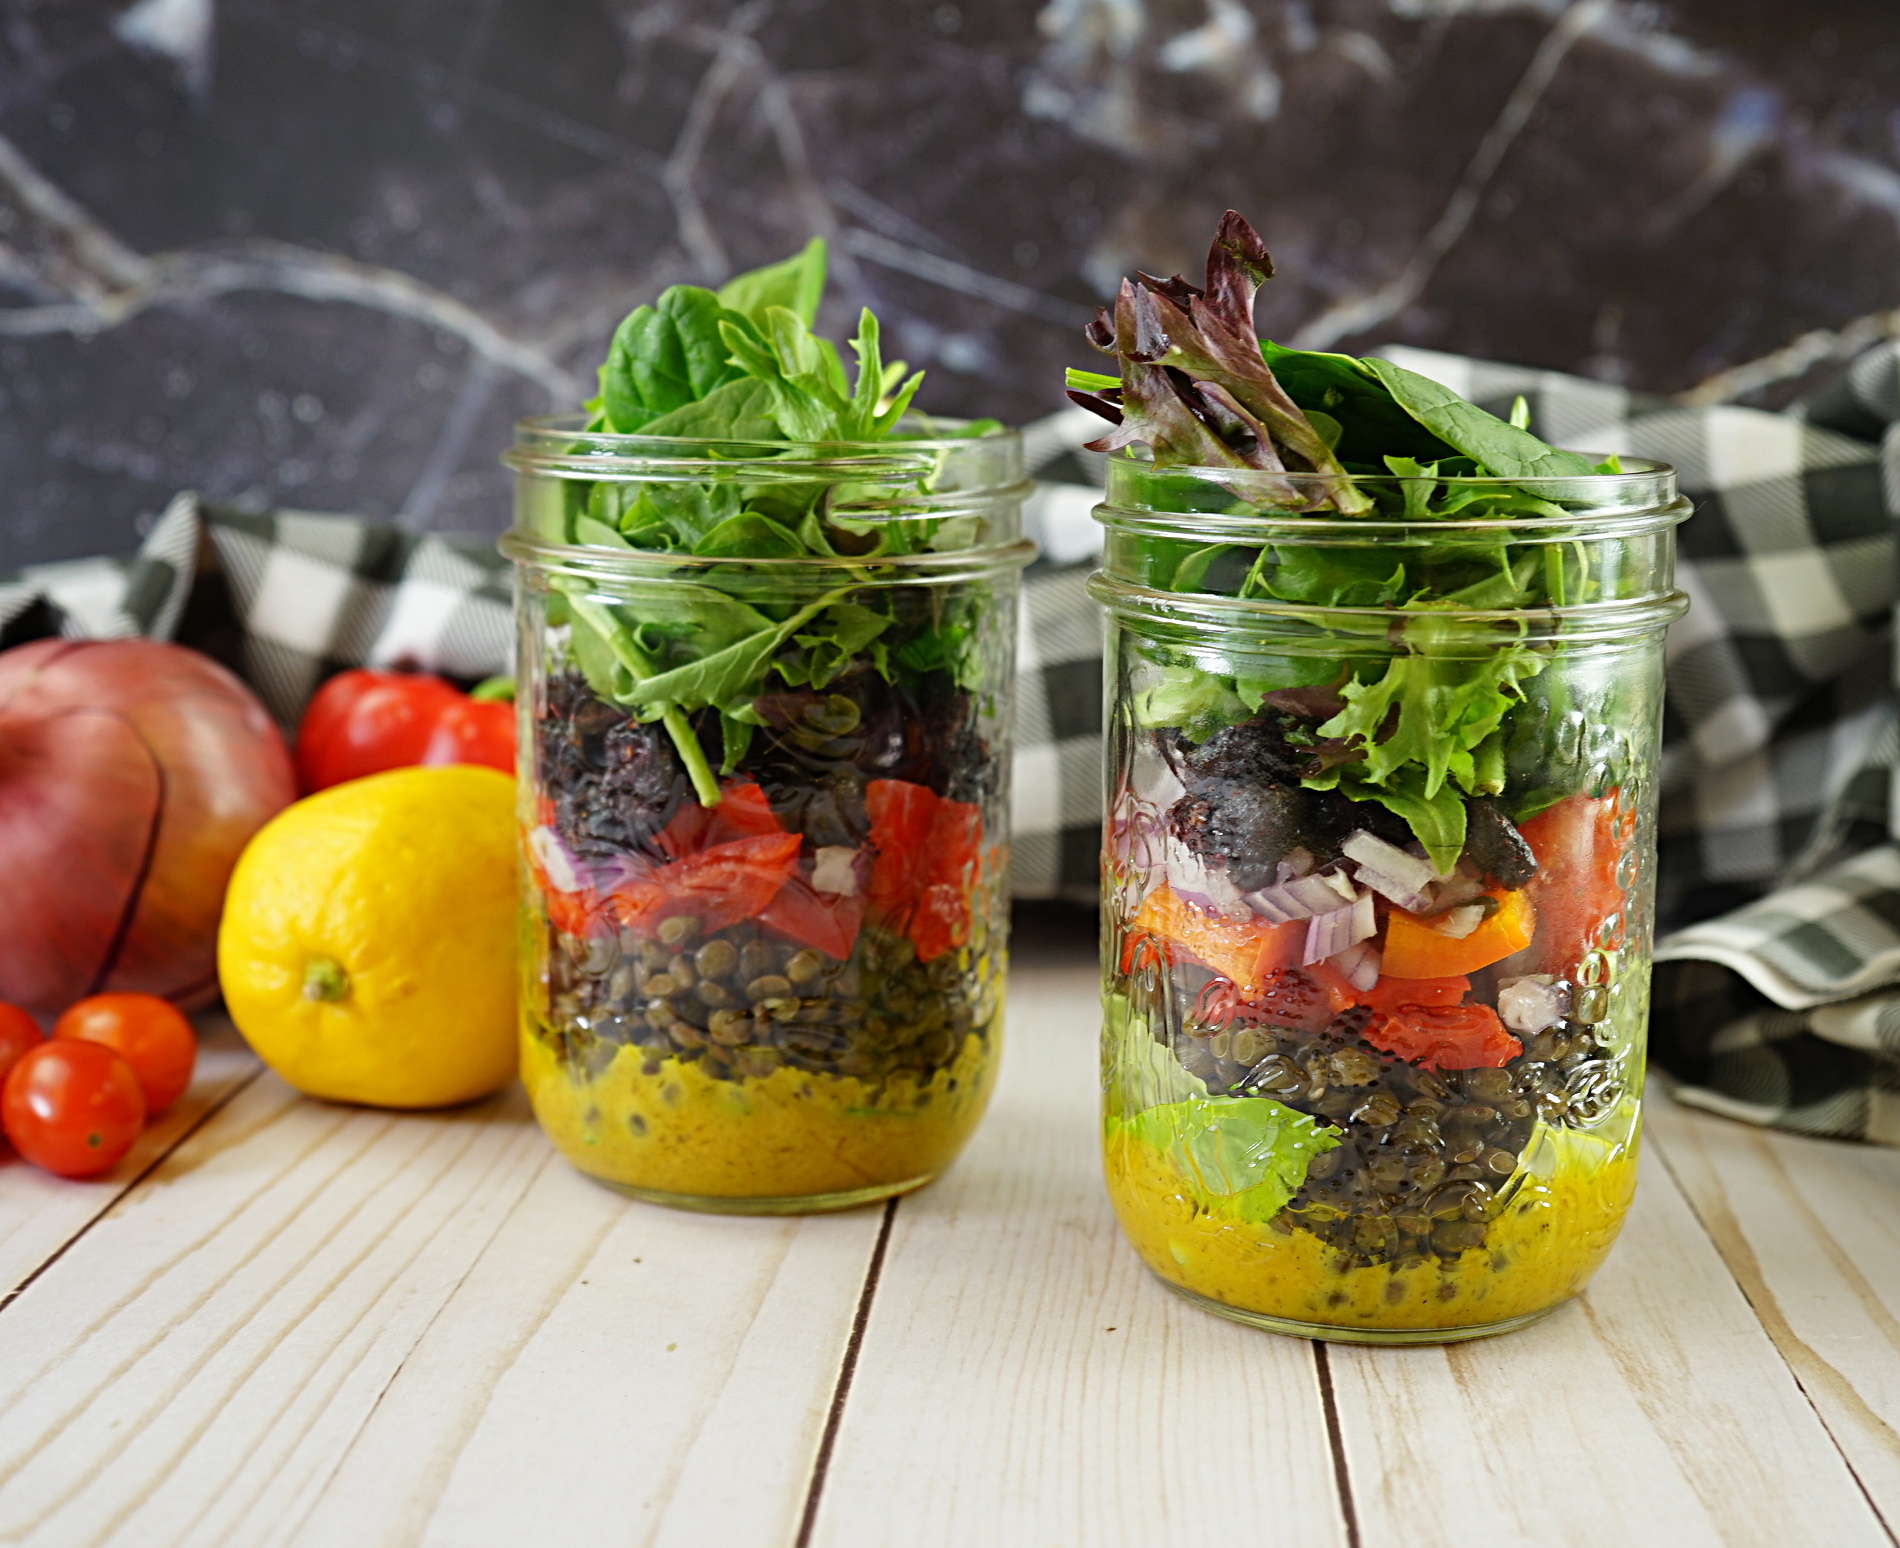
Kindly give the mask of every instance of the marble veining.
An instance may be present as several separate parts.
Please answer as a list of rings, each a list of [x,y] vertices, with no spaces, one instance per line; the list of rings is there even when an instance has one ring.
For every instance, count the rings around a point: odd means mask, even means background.
[[[836,254],[831,326],[873,304],[904,355],[927,370],[926,407],[1024,420],[1058,407],[1060,366],[1090,358],[1076,330],[1124,270],[1191,268],[1221,207],[1239,206],[1265,231],[1282,268],[1260,304],[1269,331],[1310,346],[1364,350],[1389,340],[1552,366],[1641,389],[1775,404],[1854,347],[1900,329],[1900,19],[1883,0],[916,0],[0,0],[0,566],[125,546],[178,487],[233,501],[359,511],[437,530],[496,531],[508,518],[508,479],[494,461],[516,416],[575,405],[619,315],[673,281],[711,282],[823,232]]]

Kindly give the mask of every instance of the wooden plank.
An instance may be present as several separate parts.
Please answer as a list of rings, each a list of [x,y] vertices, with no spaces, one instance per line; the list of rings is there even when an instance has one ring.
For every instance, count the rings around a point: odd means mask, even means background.
[[[0,1326],[0,1541],[160,1543],[646,1541],[783,1543],[794,1528],[880,1214],[779,1222],[694,1217],[632,1203],[572,1173],[535,1129],[519,1091],[456,1113],[400,1115],[307,1102],[266,1075],[199,1131],[24,1290]]]
[[[815,1521],[815,1544],[1141,1545],[1249,1540],[1320,1545],[1345,1541],[1311,1345],[1252,1331],[1192,1309],[1152,1280],[1120,1237],[1103,1190],[1098,1152],[1097,1004],[1092,963],[1019,974],[1011,988],[1010,1042],[995,1106],[965,1157],[939,1184],[901,1203]]]
[[[1900,1149],[1783,1135],[1662,1102],[1652,1123],[1658,1148],[1766,1329],[1887,1524],[1900,1528]]]
[[[246,1088],[25,1289],[0,1319],[0,1540],[31,1543],[219,1541],[251,1499],[331,1469],[390,1377],[548,1155],[518,1096],[448,1113],[406,1116],[306,1102],[267,1074]]]
[[[1837,1451],[1664,1167],[1645,1156],[1638,1202],[1616,1251],[1584,1296],[1539,1325],[1498,1339],[1418,1350],[1329,1348],[1328,1359],[1363,1542],[1465,1548],[1472,1543],[1668,1545],[1800,1542],[1871,1545],[1889,1542]]]
[[[262,1068],[222,1012],[198,1017],[199,1055],[191,1088],[164,1114],[147,1128],[127,1156],[109,1174],[86,1181],[56,1178],[23,1161],[0,1139],[0,1309],[30,1276],[97,1219],[216,1107]]]
[[[781,1545],[791,1541],[882,1211],[795,1220],[712,1218],[628,1203],[555,1162],[538,1177],[466,1281],[406,1361],[312,1511],[292,1532],[270,1532],[271,1512],[257,1509],[238,1541],[360,1545],[537,1543]]]

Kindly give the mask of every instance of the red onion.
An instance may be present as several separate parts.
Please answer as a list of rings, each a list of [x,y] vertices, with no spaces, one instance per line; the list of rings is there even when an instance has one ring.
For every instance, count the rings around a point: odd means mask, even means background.
[[[279,734],[252,693],[225,669],[195,651],[155,642],[43,640],[0,654],[0,874],[7,878],[0,913],[0,999],[51,1016],[83,996],[108,989],[156,993],[189,1006],[215,993],[215,936],[227,880],[240,851],[260,826],[295,797],[291,764]]]

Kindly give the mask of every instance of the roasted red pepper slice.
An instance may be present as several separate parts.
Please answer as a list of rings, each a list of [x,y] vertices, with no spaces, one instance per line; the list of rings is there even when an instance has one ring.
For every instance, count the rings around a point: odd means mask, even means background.
[[[870,840],[876,851],[865,900],[914,943],[919,961],[929,961],[968,942],[971,926],[971,901],[978,878],[982,832],[980,811],[974,804],[948,801],[921,785],[899,780],[877,780],[866,786],[865,803],[871,822]]]

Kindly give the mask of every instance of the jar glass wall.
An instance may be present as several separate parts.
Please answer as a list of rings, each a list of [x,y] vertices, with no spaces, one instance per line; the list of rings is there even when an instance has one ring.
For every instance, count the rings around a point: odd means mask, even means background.
[[[1108,1185],[1125,1233],[1154,1273],[1212,1311],[1283,1332],[1366,1343],[1438,1341],[1503,1331],[1544,1314],[1580,1288],[1611,1247],[1634,1189],[1646,1019],[1663,629],[1686,605],[1672,583],[1673,526],[1689,513],[1665,467],[1507,487],[1500,480],[1358,479],[1379,506],[1367,519],[1303,514],[1302,475],[1152,467],[1123,457],[1111,461],[1105,568],[1092,585],[1109,609],[1107,819],[1104,865],[1104,1146]],[[1508,487],[1534,514],[1476,521],[1447,515]]]
[[[536,420],[517,432],[517,526],[502,546],[517,563],[523,907],[522,1073],[541,1126],[580,1170],[645,1199],[702,1209],[769,1214],[846,1207],[920,1186],[950,1162],[979,1120],[991,1088],[1000,1032],[1006,955],[1008,754],[1022,499],[1021,442],[1009,431],[840,446],[691,442],[582,433],[576,423]]]

